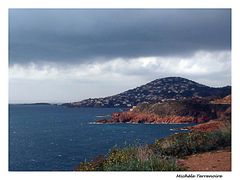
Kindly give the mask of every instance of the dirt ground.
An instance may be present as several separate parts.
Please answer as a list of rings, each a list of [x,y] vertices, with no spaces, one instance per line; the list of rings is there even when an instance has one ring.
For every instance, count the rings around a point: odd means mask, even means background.
[[[185,167],[188,171],[231,171],[231,150],[229,149],[224,149],[226,150],[221,150],[203,153],[194,155],[188,156],[186,158],[178,160],[178,164]]]

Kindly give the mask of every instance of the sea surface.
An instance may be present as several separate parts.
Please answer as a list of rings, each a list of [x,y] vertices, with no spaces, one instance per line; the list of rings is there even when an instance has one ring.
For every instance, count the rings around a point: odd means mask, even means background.
[[[164,124],[160,125],[148,124],[94,124],[93,122],[98,119],[109,118],[112,112],[116,112],[123,111],[123,109],[115,108],[71,108],[54,105],[9,105],[9,171],[72,171],[81,162],[91,160],[98,156],[99,154],[106,155],[112,147],[122,147],[130,145],[141,145],[149,143],[154,143],[155,140],[160,138],[165,137],[177,132],[171,129],[189,126],[189,124]]]

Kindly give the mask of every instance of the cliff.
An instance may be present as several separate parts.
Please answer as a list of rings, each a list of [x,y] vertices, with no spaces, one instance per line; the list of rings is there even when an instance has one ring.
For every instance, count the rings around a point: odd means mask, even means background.
[[[144,103],[140,104],[129,111],[125,112],[113,113],[110,120],[103,119],[96,122],[101,123],[156,123],[201,123],[206,122],[212,119],[225,119],[225,113],[229,111],[230,105],[228,104],[212,104],[208,102],[210,101],[204,100],[179,100],[177,101],[173,101],[157,103]]]

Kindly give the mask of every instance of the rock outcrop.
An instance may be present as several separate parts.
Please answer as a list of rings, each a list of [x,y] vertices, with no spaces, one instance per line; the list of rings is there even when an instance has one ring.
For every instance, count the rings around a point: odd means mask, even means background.
[[[145,103],[139,105],[129,111],[125,112],[113,113],[110,120],[105,119],[96,121],[99,123],[151,123],[155,124],[166,123],[201,123],[206,122],[212,119],[226,119],[226,117],[230,118],[231,114],[230,104],[212,104],[205,100],[184,100],[182,101],[174,101],[158,103],[153,104]]]
[[[217,99],[210,102],[213,104],[231,104],[231,95],[229,95],[223,98]]]
[[[211,121],[207,122],[193,126],[186,128],[192,131],[210,132],[213,131],[219,130],[224,128],[228,128],[230,126],[229,123],[231,123],[223,120],[209,120]]]
[[[201,124],[198,124],[194,126],[188,127],[189,130],[196,131],[200,131],[205,132],[218,130],[222,129],[226,129],[231,128],[231,107],[228,107],[225,111],[217,112],[217,118]]]
[[[104,120],[99,120],[96,122],[101,123],[149,123],[153,124],[170,123],[185,123],[198,122],[202,122],[206,119],[202,118],[195,118],[191,116],[171,116],[159,117],[158,115],[154,114],[142,113],[126,112],[122,112],[120,113],[113,113],[111,118],[110,120],[102,119]]]

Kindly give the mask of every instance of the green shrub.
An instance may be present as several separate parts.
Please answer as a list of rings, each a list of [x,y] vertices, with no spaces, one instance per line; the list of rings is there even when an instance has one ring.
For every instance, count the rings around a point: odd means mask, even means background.
[[[184,170],[176,164],[176,162],[174,158],[166,157],[162,157],[154,155],[152,151],[148,146],[143,146],[145,147],[131,147],[120,149],[114,149],[110,151],[107,158],[103,160],[95,159],[94,161],[82,163],[76,169],[76,170],[81,171],[177,171]]]
[[[92,161],[82,163],[75,169],[81,171],[179,171],[184,169],[176,164],[176,158],[177,158],[196,153],[209,151],[219,149],[226,147],[231,146],[231,133],[230,128],[226,128],[218,131],[208,132],[193,132],[181,133],[170,136],[169,137],[157,140],[154,144],[140,147],[132,146],[120,149],[114,148],[109,152],[107,158],[100,156]]]
[[[218,130],[220,131],[206,132],[192,132],[177,134],[171,136],[163,139],[157,140],[154,145],[151,146],[152,150],[157,154],[160,155],[172,156],[181,157],[192,154],[200,152],[204,152],[223,148],[231,145],[231,131],[229,130]]]
[[[135,157],[133,158],[131,158],[124,162],[113,164],[109,165],[108,163],[105,167],[104,170],[109,171],[178,171],[183,170],[183,169],[179,167],[176,163],[175,159],[171,159],[163,158],[155,156],[151,156],[145,161],[141,161]]]

